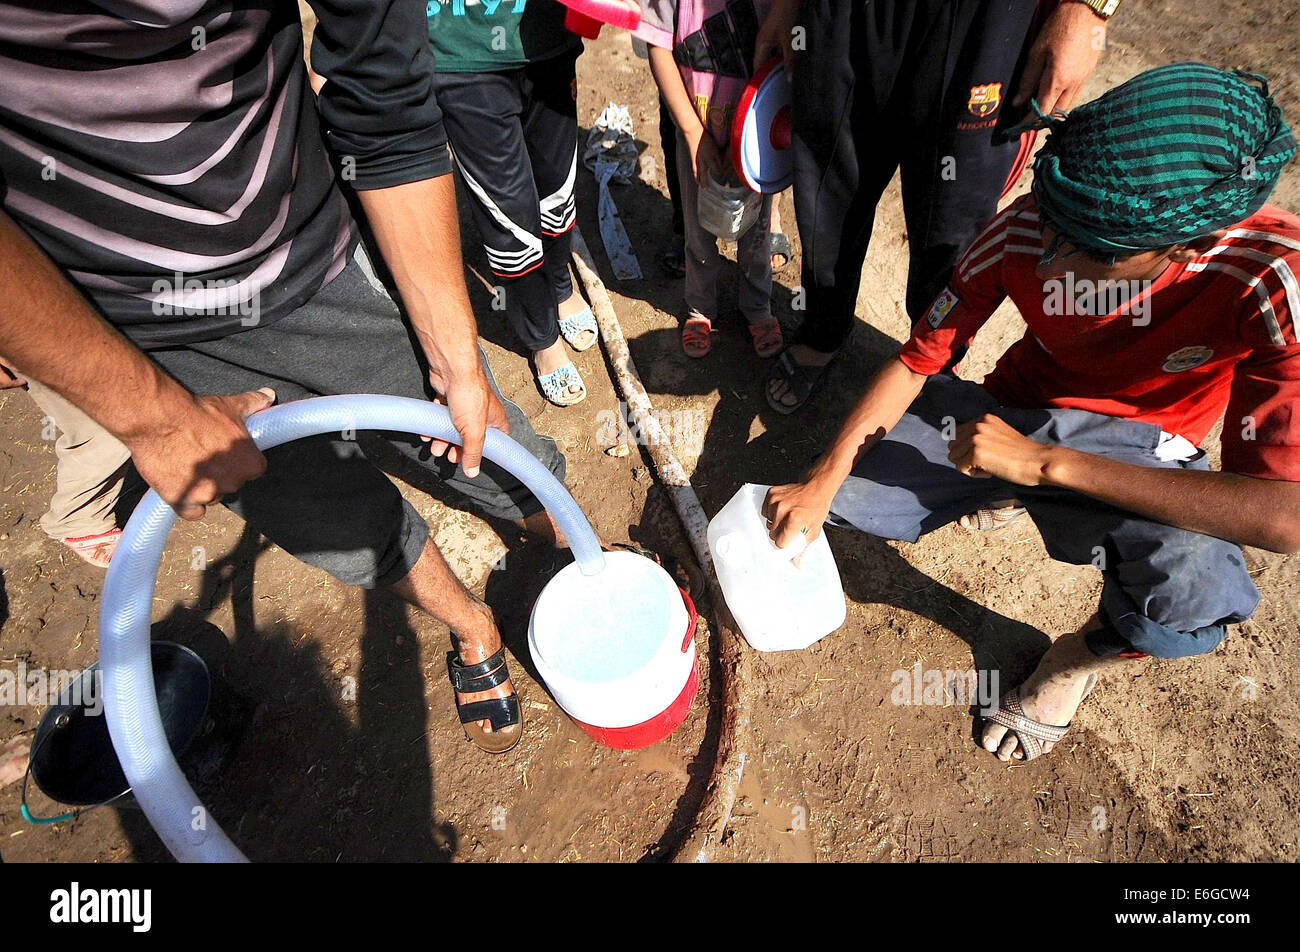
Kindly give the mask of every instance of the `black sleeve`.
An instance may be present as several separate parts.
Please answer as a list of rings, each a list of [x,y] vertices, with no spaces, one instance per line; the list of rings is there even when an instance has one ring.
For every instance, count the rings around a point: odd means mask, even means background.
[[[327,80],[318,102],[332,150],[345,178],[358,190],[382,188],[449,174],[451,166],[442,117],[433,92],[434,56],[428,39],[425,0],[309,0],[318,20],[311,51],[312,67]]]

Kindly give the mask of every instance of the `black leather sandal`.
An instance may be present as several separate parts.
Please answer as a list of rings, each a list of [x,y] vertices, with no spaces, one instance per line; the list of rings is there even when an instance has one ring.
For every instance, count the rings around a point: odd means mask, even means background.
[[[775,232],[770,234],[769,243],[769,253],[771,257],[782,256],[785,260],[779,265],[772,265],[771,270],[773,274],[781,271],[789,265],[793,258],[793,249],[787,234]]]
[[[801,365],[794,358],[789,346],[778,357],[769,372],[763,388],[766,401],[773,410],[784,415],[790,415],[801,409],[810,399],[833,365],[840,351],[836,351],[829,362],[823,366]],[[794,395],[796,403],[788,405],[771,395],[771,386],[774,381],[784,382],[787,386],[787,392]]]
[[[522,716],[518,695],[513,693],[508,697],[468,702],[456,701],[459,718],[467,736],[477,747],[490,753],[503,753],[513,748],[522,737]],[[457,651],[448,652],[447,659],[449,677],[454,689],[461,694],[482,692],[498,686],[510,679],[504,646],[486,660],[466,666],[459,661]],[[491,731],[485,730],[478,722],[484,720],[490,721]],[[506,729],[516,725],[518,729],[506,733]]]

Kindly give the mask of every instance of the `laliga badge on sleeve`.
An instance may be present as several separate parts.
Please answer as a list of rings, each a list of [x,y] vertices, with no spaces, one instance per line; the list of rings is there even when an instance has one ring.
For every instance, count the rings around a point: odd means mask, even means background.
[[[927,316],[927,323],[931,329],[938,329],[958,302],[959,298],[949,288],[945,288],[934,301]]]
[[[780,193],[792,183],[794,174],[792,145],[792,85],[780,59],[771,62],[759,69],[747,85],[738,104],[732,130],[731,152],[734,165],[742,181],[755,191],[769,194]]]

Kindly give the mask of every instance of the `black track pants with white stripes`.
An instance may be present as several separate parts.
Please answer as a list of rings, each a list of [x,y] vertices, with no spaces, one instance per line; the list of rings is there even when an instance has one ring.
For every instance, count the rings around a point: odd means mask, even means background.
[[[532,353],[553,345],[559,336],[558,303],[568,298],[573,290],[568,265],[574,213],[573,187],[576,170],[577,127],[574,58],[565,56],[511,70],[483,73],[439,73],[436,78],[436,94],[459,173],[473,198],[473,215],[510,324],[524,346]]]
[[[1001,132],[1019,119],[1010,104],[1029,43],[1050,3],[1021,0],[803,0],[799,21],[806,30],[806,46],[795,54],[794,91],[795,208],[801,241],[807,315],[798,340],[817,350],[830,353],[842,346],[851,331],[862,270],[879,197],[899,169],[910,256],[906,308],[915,321],[943,288],[959,255],[990,219],[1023,143]]]

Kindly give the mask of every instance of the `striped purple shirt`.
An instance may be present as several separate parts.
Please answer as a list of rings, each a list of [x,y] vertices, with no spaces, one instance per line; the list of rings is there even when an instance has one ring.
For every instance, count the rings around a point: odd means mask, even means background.
[[[125,334],[145,348],[213,339],[276,320],[300,305],[343,268],[357,232],[332,166],[357,189],[389,186],[445,174],[450,168],[445,136],[432,90],[433,59],[424,33],[424,4],[410,0],[336,0],[320,6],[312,63],[329,80],[318,107],[306,82],[298,8],[293,0],[0,0],[0,205]]]

